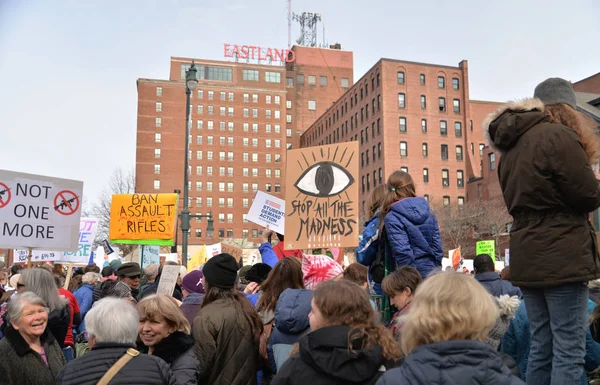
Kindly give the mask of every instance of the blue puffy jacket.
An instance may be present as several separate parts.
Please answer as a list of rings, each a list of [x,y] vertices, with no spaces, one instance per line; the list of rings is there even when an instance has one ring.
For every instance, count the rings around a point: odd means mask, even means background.
[[[82,321],[77,328],[77,331],[80,333],[85,331],[85,317],[88,311],[92,308],[93,300],[93,292],[95,288],[93,285],[88,284],[84,284],[73,293],[78,303],[80,308],[80,312]]]
[[[286,289],[280,296],[276,306],[274,320],[275,320],[267,348],[267,352],[269,359],[272,373],[277,373],[283,364],[289,357],[294,345],[298,342],[300,338],[310,331],[310,326],[308,316],[311,310],[311,302],[313,295],[313,291],[302,289]]]
[[[441,267],[443,255],[442,241],[437,220],[434,214],[430,209],[428,202],[421,197],[403,199],[393,204],[384,219],[385,227],[393,258],[397,266],[414,266],[424,279],[432,270]]]
[[[379,226],[380,222],[379,217],[379,212],[376,212],[372,218],[365,222],[362,237],[356,252],[356,258],[357,262],[369,268],[369,280],[373,280],[371,278],[370,268],[375,261],[379,247]],[[374,290],[378,295],[382,295],[381,285],[378,283],[374,283]]]

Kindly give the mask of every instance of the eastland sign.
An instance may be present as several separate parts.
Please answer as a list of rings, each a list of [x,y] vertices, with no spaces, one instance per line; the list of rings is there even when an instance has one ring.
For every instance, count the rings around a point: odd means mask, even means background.
[[[258,46],[238,45],[224,44],[224,57],[236,57],[239,59],[247,59],[268,60],[286,62],[293,62],[295,59],[295,55],[294,51],[288,49],[262,48]]]

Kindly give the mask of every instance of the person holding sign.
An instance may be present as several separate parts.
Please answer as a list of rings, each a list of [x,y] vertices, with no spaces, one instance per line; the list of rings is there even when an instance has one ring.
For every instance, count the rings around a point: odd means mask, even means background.
[[[499,181],[508,212],[513,218],[510,234],[511,283],[521,288],[531,326],[532,335],[527,374],[528,383],[544,385],[551,384],[577,384],[582,374],[586,345],[588,281],[600,278],[600,261],[595,229],[589,220],[589,214],[600,207],[600,185],[592,168],[600,156],[600,141],[594,123],[578,111],[576,96],[572,84],[564,79],[550,78],[535,87],[534,98],[506,104],[488,116],[483,124],[491,147],[501,155],[497,169]]]

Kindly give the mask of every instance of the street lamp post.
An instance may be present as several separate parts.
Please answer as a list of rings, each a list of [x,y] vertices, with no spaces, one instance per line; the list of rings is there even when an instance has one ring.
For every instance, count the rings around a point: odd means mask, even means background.
[[[196,214],[190,214],[189,209],[189,175],[188,171],[189,167],[189,156],[190,116],[190,102],[191,92],[195,90],[198,83],[196,75],[197,71],[193,60],[191,66],[186,73],[186,108],[185,131],[184,164],[184,186],[183,209],[179,216],[181,220],[182,242],[182,262],[183,266],[187,267],[188,244],[188,240],[190,229],[190,222],[191,218],[207,218],[207,237],[212,238],[214,229],[213,225],[212,212],[206,215]]]

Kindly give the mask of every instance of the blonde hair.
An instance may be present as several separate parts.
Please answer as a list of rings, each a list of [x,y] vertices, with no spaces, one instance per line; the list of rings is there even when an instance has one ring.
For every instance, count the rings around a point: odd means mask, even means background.
[[[473,340],[484,341],[488,333],[499,317],[499,310],[492,297],[481,284],[468,275],[451,272],[442,272],[430,276],[417,288],[415,296],[411,303],[411,309],[403,319],[402,342],[402,350],[406,355],[419,346],[443,341],[460,340]]]
[[[157,294],[146,297],[139,302],[137,306],[140,322],[144,322],[147,320],[158,321],[162,318],[166,321],[168,325],[178,331],[190,334],[191,330],[189,322],[185,317],[173,299],[163,294]]]

